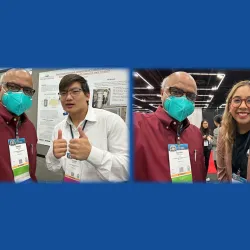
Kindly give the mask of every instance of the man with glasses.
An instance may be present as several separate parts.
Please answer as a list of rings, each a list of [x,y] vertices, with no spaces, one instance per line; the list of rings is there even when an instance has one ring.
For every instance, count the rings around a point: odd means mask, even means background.
[[[62,78],[59,85],[59,96],[63,109],[69,114],[68,117],[56,126],[53,133],[52,143],[46,157],[47,168],[52,171],[57,171],[62,168],[65,172],[64,181],[69,182],[104,181],[128,181],[128,133],[126,125],[120,116],[101,109],[96,109],[89,106],[90,91],[86,80],[78,74],[69,74]]]
[[[136,181],[178,182],[204,182],[206,177],[206,172],[204,164],[203,147],[203,139],[200,131],[196,126],[191,125],[187,117],[193,113],[195,105],[194,104],[197,93],[197,88],[196,83],[190,74],[183,72],[176,72],[164,79],[162,83],[161,94],[162,105],[152,114],[135,113],[134,118],[135,156],[135,169],[134,173]]]
[[[25,113],[32,105],[32,98],[35,92],[33,88],[32,78],[28,71],[20,69],[11,69],[2,75],[0,81],[0,138],[0,181],[9,182],[23,182],[36,181],[35,171],[36,173],[36,153],[37,137],[35,128]]]

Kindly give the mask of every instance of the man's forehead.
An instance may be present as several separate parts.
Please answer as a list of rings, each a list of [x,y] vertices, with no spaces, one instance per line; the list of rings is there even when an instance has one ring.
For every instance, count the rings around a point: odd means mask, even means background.
[[[32,78],[30,74],[26,71],[24,70],[10,70],[5,73],[3,77],[3,81],[12,81],[16,82],[21,81],[32,82]]]
[[[167,86],[168,84],[168,87],[175,87],[183,89],[183,90],[196,91],[197,89],[196,83],[192,76],[187,73],[182,73],[178,72],[173,74],[170,76]]]
[[[175,72],[177,73],[172,73],[174,74],[170,75],[169,80],[169,84],[171,83],[186,82],[190,82],[191,84],[191,82],[195,84],[195,81],[191,75],[187,73],[179,72]]]
[[[81,84],[78,82],[74,82],[72,83],[68,86],[65,87],[64,90],[65,91],[77,88],[81,88]]]

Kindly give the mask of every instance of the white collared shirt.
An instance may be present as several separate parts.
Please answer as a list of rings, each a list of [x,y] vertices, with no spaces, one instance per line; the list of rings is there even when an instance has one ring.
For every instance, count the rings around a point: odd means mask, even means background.
[[[81,161],[81,169],[82,167],[80,182],[91,181],[127,181],[129,173],[129,151],[128,146],[129,142],[127,126],[120,116],[105,110],[89,107],[85,120],[80,123],[78,127],[83,125],[86,119],[87,121],[84,131],[92,147],[90,154],[87,160]],[[57,171],[62,167],[65,173],[67,159],[66,156],[59,159],[55,158],[53,152],[53,141],[57,138],[59,129],[62,129],[62,138],[69,142],[72,138],[70,127],[71,124],[73,130],[74,138],[79,138],[79,133],[77,129],[73,124],[69,116],[54,128],[51,145],[46,157],[47,168],[52,171]]]

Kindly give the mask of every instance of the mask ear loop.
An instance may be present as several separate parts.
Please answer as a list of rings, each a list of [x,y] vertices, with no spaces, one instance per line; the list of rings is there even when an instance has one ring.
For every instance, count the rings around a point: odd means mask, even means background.
[[[4,87],[4,84],[2,84],[2,87],[5,93],[7,93],[7,92]]]
[[[165,93],[164,91],[163,96],[165,95],[168,97],[162,102],[163,110],[168,114],[167,110],[164,108],[164,102],[167,100],[169,100],[171,95],[166,94],[166,91]]]
[[[8,92],[5,90],[4,85],[3,83],[2,86],[2,87],[5,93],[2,95],[6,95],[4,94],[8,95]],[[7,108],[5,104],[4,106],[4,104],[1,99],[2,105],[6,108]]]

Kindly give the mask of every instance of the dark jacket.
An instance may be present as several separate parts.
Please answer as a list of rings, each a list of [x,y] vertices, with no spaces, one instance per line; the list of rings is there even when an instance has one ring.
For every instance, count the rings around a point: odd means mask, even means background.
[[[167,182],[171,182],[168,151],[168,144],[173,144],[177,143],[177,126],[178,122],[169,116],[162,107],[158,107],[157,111],[151,114],[135,113],[134,118],[134,161],[134,176],[136,181],[148,181]],[[180,137],[180,143],[185,144],[187,143],[189,147],[191,166],[193,178],[193,182],[205,182],[206,176],[206,172],[204,164],[203,145],[203,139],[200,130],[195,126],[189,123],[187,118],[183,123],[183,130]],[[195,149],[196,151],[196,161],[195,158]]]

